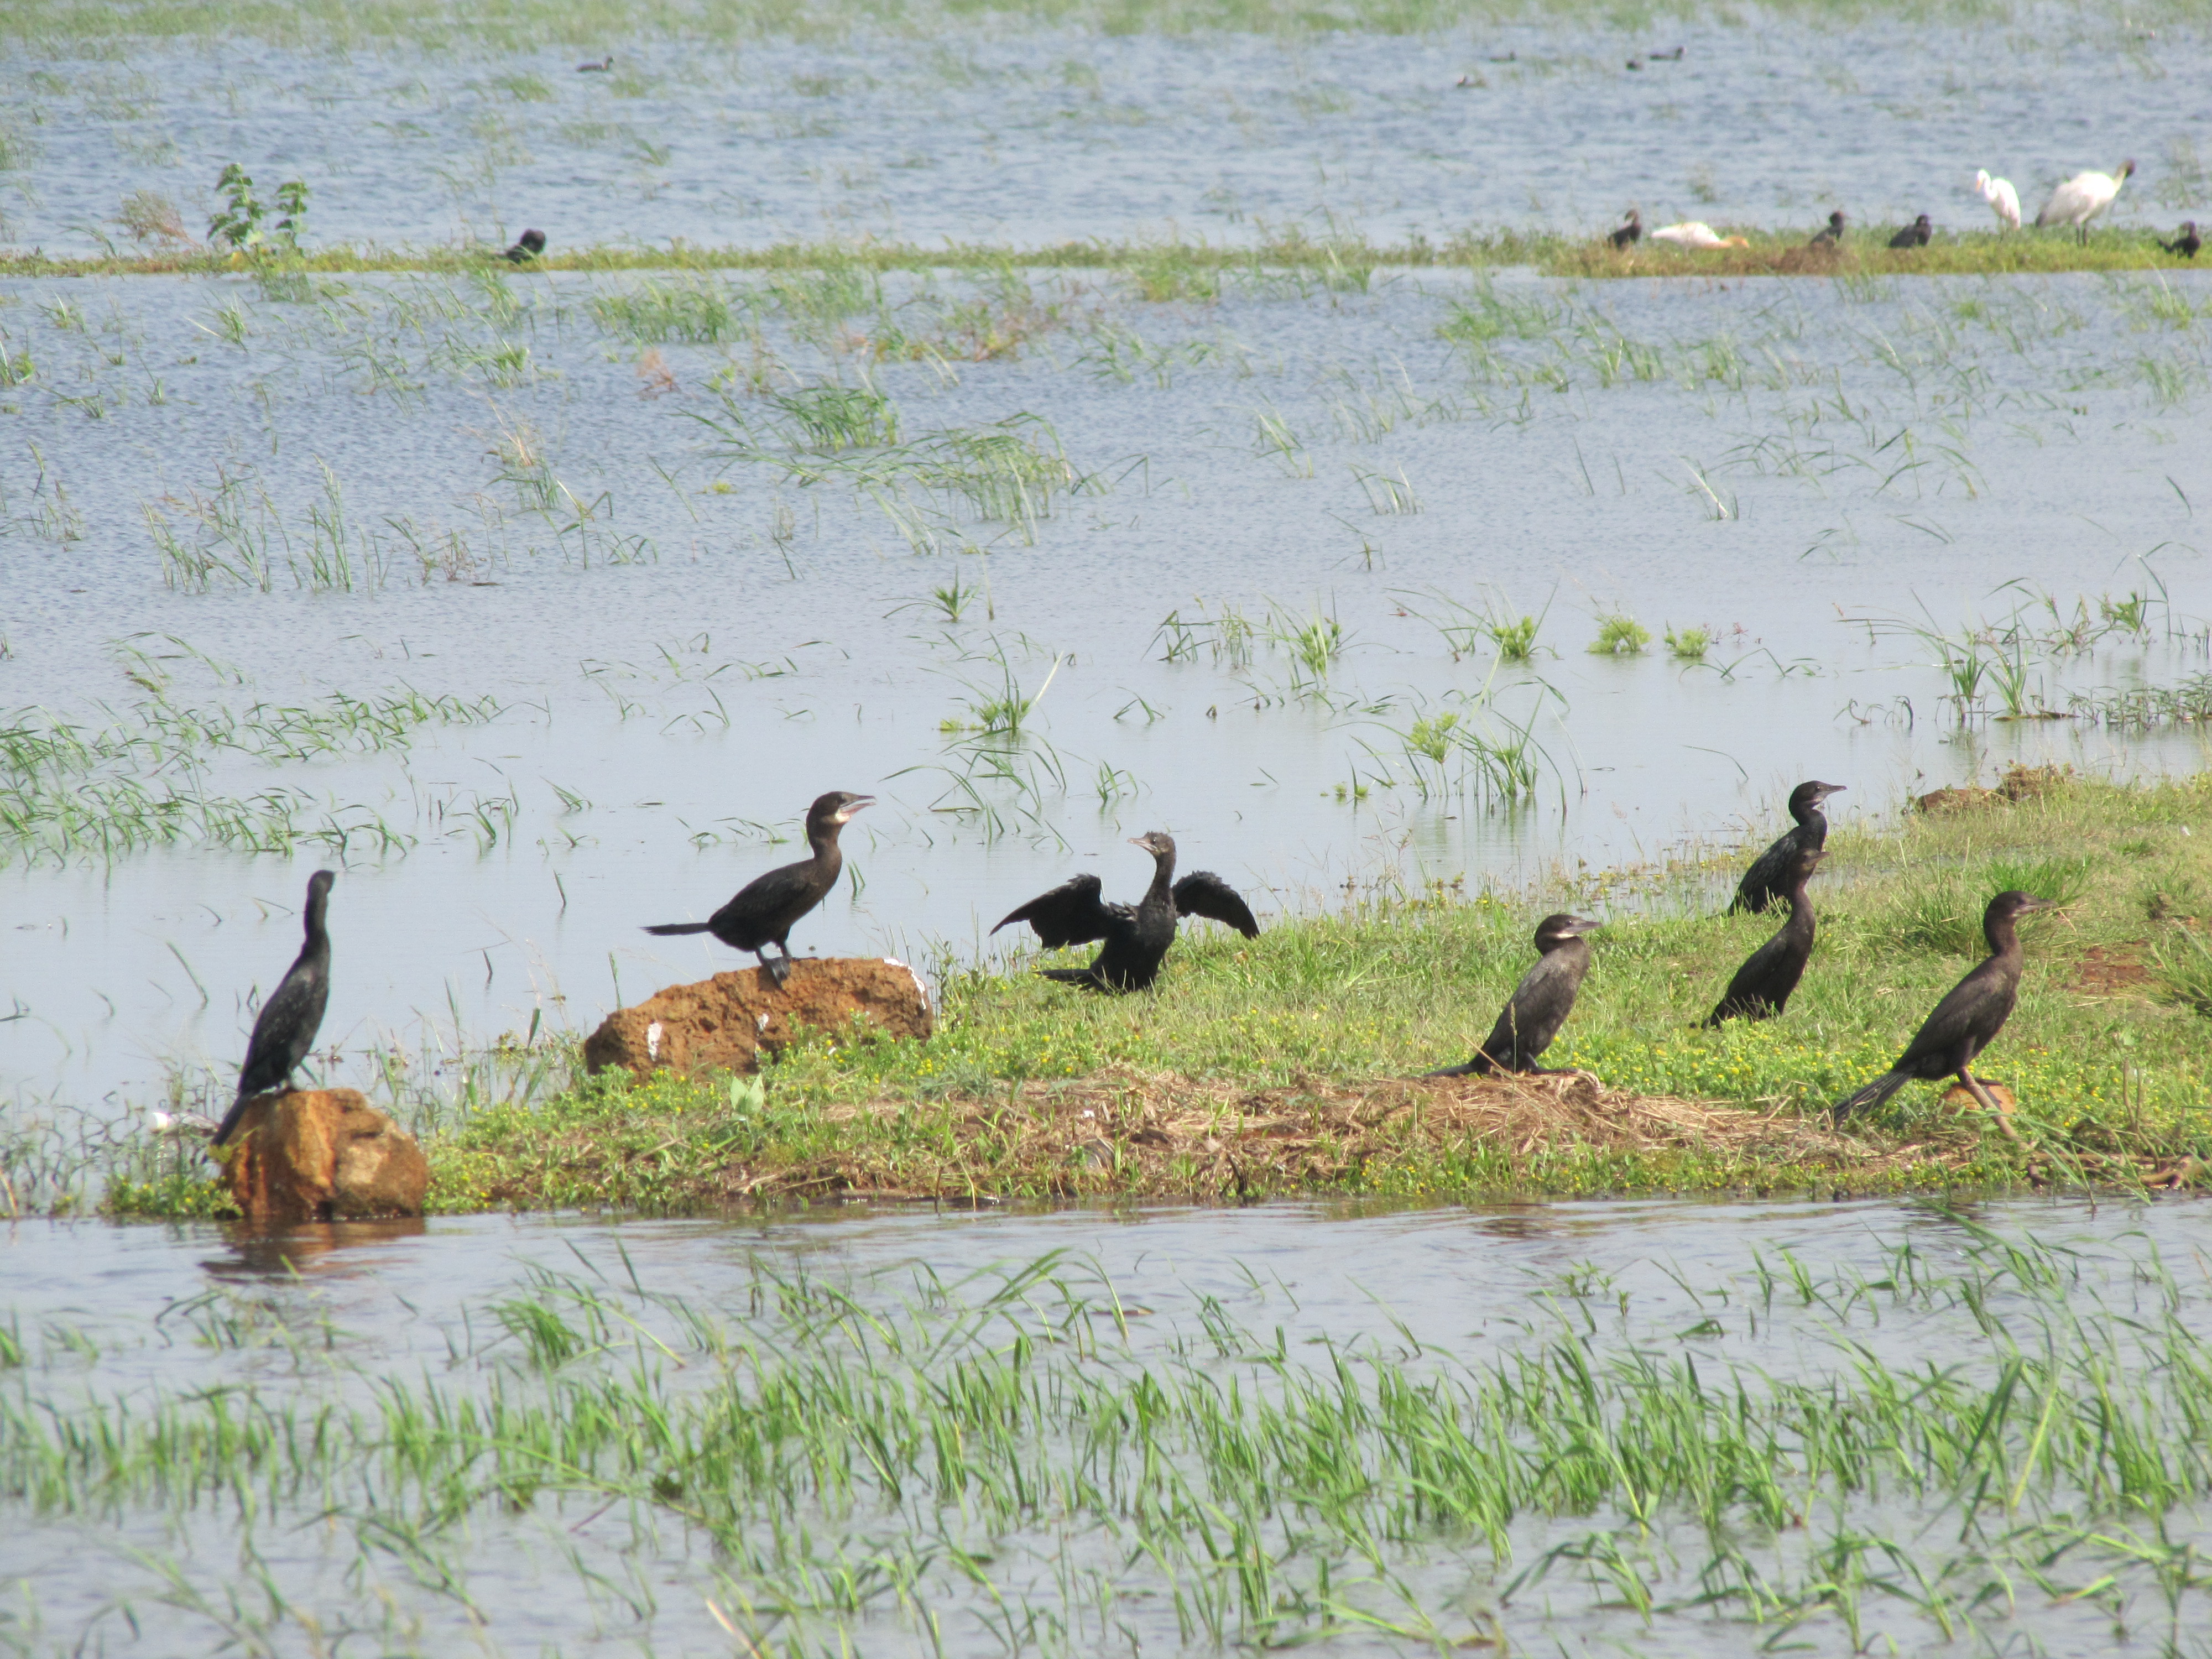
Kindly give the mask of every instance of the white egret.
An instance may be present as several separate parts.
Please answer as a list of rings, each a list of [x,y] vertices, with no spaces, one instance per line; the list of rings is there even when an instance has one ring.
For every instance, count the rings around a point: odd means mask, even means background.
[[[2136,169],[2132,159],[2124,161],[2113,175],[2091,171],[2081,172],[2057,187],[2037,217],[2036,226],[2075,225],[2080,240],[2086,242],[2088,222],[2109,208],[2128,177]]]
[[[1689,248],[1706,249],[1748,246],[1747,240],[1741,236],[1721,237],[1705,222],[1680,222],[1650,231],[1652,239]]]
[[[1984,169],[1977,172],[1974,185],[1976,191],[1987,202],[2003,226],[2013,230],[2020,229],[2021,222],[2020,204],[2016,190],[2009,181],[2001,178],[1994,178]]]

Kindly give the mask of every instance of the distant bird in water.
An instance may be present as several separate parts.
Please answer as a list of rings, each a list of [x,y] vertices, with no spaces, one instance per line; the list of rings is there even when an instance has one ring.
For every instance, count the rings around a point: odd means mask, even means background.
[[[509,261],[519,265],[535,259],[544,253],[547,240],[544,232],[534,229],[526,229],[515,243],[506,249],[503,257]]]
[[[2021,222],[2021,209],[2017,192],[2009,181],[2001,178],[1994,178],[1985,170],[1978,170],[1975,179],[1975,190],[1990,205],[2002,225],[2008,229],[2019,230]]]
[[[1685,55],[1685,46],[1679,45],[1668,51],[1650,51],[1644,55],[1650,62],[1681,61]]]
[[[1892,249],[1908,249],[1927,246],[1930,240],[1932,226],[1929,216],[1922,213],[1913,223],[1901,229],[1890,239],[1888,245]]]
[[[611,52],[602,61],[584,63],[577,65],[577,73],[601,73],[611,72],[614,60]]]
[[[787,938],[795,925],[823,901],[836,882],[843,862],[838,837],[845,823],[874,801],[871,796],[836,790],[819,796],[808,809],[805,828],[812,856],[775,869],[750,882],[706,921],[647,926],[643,931],[659,936],[709,933],[731,948],[754,952],[772,983],[780,988],[788,978],[792,960]],[[779,949],[780,960],[770,960],[765,950],[771,942]]]
[[[1154,879],[1136,906],[1103,902],[1101,880],[1095,873],[1077,876],[1013,910],[993,927],[992,933],[1016,922],[1027,922],[1047,948],[1103,940],[1098,956],[1086,968],[1045,969],[1045,977],[1102,992],[1120,993],[1146,989],[1154,983],[1176,934],[1178,916],[1194,915],[1221,921],[1249,938],[1257,938],[1260,929],[1247,903],[1222,878],[1210,872],[1197,872],[1175,881],[1176,843],[1165,832],[1154,831],[1130,841],[1155,857]]]
[[[312,1048],[326,1008],[329,991],[330,941],[325,922],[328,898],[336,874],[325,869],[313,873],[307,886],[303,948],[261,1008],[252,1032],[234,1103],[215,1133],[211,1146],[222,1146],[233,1133],[249,1100],[258,1095],[284,1087]]]
[[[1641,71],[1644,66],[1644,59],[1640,57],[1632,57],[1626,64],[1626,69],[1630,71]]]
[[[1601,925],[1598,921],[1557,912],[1542,919],[1534,938],[1540,959],[1521,980],[1488,1036],[1472,1059],[1463,1064],[1427,1073],[1433,1077],[1480,1076],[1499,1073],[1540,1073],[1537,1060],[1553,1041],[1570,1014],[1590,963],[1590,948],[1583,936]]]
[[[1826,226],[1808,240],[1808,246],[1839,246],[1845,235],[1846,214],[1839,208],[1830,214]]]
[[[1470,73],[1463,73],[1455,83],[1457,88],[1469,89],[1487,84]]]
[[[1488,60],[1493,64],[1510,64],[1517,61],[1517,51],[1510,51],[1502,57],[1493,56]]]
[[[1763,913],[1786,898],[1788,874],[1801,851],[1822,849],[1828,826],[1822,807],[1825,800],[1834,793],[1844,793],[1847,787],[1808,780],[1794,788],[1787,805],[1795,826],[1771,844],[1748,868],[1728,910]]]
[[[1649,233],[1653,240],[1689,248],[1707,249],[1748,246],[1747,240],[1741,236],[1722,237],[1704,222],[1682,222],[1655,228]]]
[[[1625,214],[1623,223],[1610,233],[1608,240],[1615,249],[1626,249],[1638,241],[1644,233],[1638,209],[1632,207]]]
[[[2016,931],[2015,918],[2028,912],[2051,908],[2051,902],[2022,891],[2010,890],[1996,895],[1984,911],[1984,934],[1991,955],[1966,975],[1942,1000],[1888,1073],[1837,1104],[1833,1113],[1839,1119],[1885,1101],[1910,1081],[1935,1081],[1954,1075],[1987,1110],[2000,1109],[1980,1080],[1971,1073],[1970,1065],[2002,1030],[2016,1001],[2025,957]]]
[[[2035,221],[2037,228],[2069,224],[2076,228],[2078,240],[2086,243],[2088,222],[2109,209],[2127,179],[2136,170],[2132,159],[2124,161],[2112,175],[2086,170],[2056,187]]]
[[[1703,1024],[1716,1029],[1733,1017],[1755,1021],[1780,1015],[1803,975],[1815,937],[1816,918],[1807,893],[1807,883],[1826,853],[1818,847],[1798,849],[1784,881],[1790,916],[1782,929],[1758,948],[1737,970],[1719,1003]]]
[[[2163,250],[2171,254],[2194,259],[2200,250],[2202,244],[2196,222],[2183,222],[2179,228],[2179,234],[2175,240],[2160,244]]]

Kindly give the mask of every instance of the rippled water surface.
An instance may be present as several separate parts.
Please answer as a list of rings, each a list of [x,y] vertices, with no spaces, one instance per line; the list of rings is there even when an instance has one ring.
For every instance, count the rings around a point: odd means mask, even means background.
[[[1838,1389],[1838,1421],[1877,1373],[1935,1394],[1945,1376],[1988,1389],[2044,1340],[2126,1366],[2125,1347],[2208,1335],[2199,1204],[2115,1207],[2003,1202],[1958,1216],[1885,1204],[1606,1204],[1398,1212],[1307,1206],[982,1215],[863,1211],[760,1224],[459,1220],[247,1238],[219,1229],[21,1224],[3,1236],[14,1368],[0,1376],[14,1431],[5,1472],[68,1518],[0,1528],[0,1579],[27,1581],[0,1627],[17,1651],[200,1652],[228,1638],[262,1651],[316,1652],[314,1632],[391,1651],[731,1651],[724,1621],[781,1651],[1001,1651],[1013,1626],[1043,1652],[1205,1648],[1208,1586],[1236,1607],[1237,1571],[1216,1559],[1241,1521],[1227,1447],[1172,1451],[1221,1534],[1186,1559],[1134,1547],[1141,1515],[1110,1523],[1115,1454],[1063,1445],[1065,1391],[1099,1386],[1176,1417],[1188,1387],[1219,1401],[1342,1398],[1346,1442],[1376,1457],[1353,1401],[1581,1351],[1606,1377],[1697,1376],[1722,1400],[1796,1383]],[[2072,1595],[2103,1569],[2034,1554],[2076,1521],[2069,1493],[2022,1479],[2010,1535],[1967,1530],[1942,1491],[1806,1498],[1802,1527],[1771,1534],[1743,1518],[1710,1540],[1686,1514],[1521,1516],[1501,1553],[1446,1528],[1346,1549],[1322,1471],[1284,1468],[1279,1513],[1252,1517],[1279,1577],[1277,1639],[1333,1626],[1333,1647],[1367,1652],[1486,1633],[1570,1652],[1753,1653],[1781,1636],[1811,1651],[1948,1652],[1951,1640],[2078,1653],[2170,1629],[2152,1573],[2121,1559],[2122,1588]],[[726,1387],[773,1419],[785,1374],[831,1420],[776,1434],[823,1437],[782,1528],[748,1521],[709,1548],[678,1484],[644,1492],[628,1459],[532,1468],[522,1415],[545,1395],[665,1419]],[[1018,1525],[991,1527],[994,1499],[896,1493],[878,1481],[867,1422],[836,1420],[841,1391],[875,1376],[924,1396],[975,1388],[1011,1364],[1038,1504]],[[90,1426],[102,1401],[125,1421],[175,1421],[163,1485],[119,1486],[109,1515],[64,1464],[33,1455],[56,1423]],[[289,1423],[271,1457],[239,1445],[241,1483],[194,1504],[186,1424],[222,1400],[241,1431],[271,1413]],[[416,1487],[402,1474],[408,1437],[481,1446],[449,1485]],[[1854,1562],[1855,1588],[1783,1611],[1819,1560]],[[301,1435],[353,1436],[371,1424],[368,1463],[324,1468]],[[1698,1587],[1735,1583],[1727,1559],[1756,1571],[1770,1599],[1698,1601]],[[2206,1537],[2193,1500],[2159,1524],[2166,1548]],[[2115,1398],[2142,1379],[2186,1391],[2186,1376],[2154,1364],[2114,1376]],[[1656,1418],[1620,1433],[1657,1447],[1676,1431]],[[2023,1571],[2049,1575],[2030,1595],[1996,1589]],[[1662,1604],[1647,1616],[1620,1594],[1638,1582]],[[484,1479],[509,1482],[504,1504],[469,1494]],[[692,1453],[641,1446],[674,1470]],[[2202,1592],[2185,1573],[2183,1620]]]

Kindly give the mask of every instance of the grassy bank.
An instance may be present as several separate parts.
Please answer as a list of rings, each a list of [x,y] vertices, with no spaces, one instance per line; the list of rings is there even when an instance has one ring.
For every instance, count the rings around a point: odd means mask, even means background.
[[[1619,251],[1600,238],[1469,228],[1437,242],[1376,243],[1363,238],[1285,236],[1254,246],[1091,240],[1036,247],[974,243],[919,244],[885,240],[780,243],[755,247],[607,246],[552,249],[528,269],[543,271],[868,270],[878,271],[1057,269],[1126,272],[1153,299],[1208,298],[1209,280],[1302,270],[1360,286],[1379,268],[1531,266],[1547,274],[1602,278],[1678,276],[1995,275],[2197,267],[2160,246],[2171,231],[2100,228],[2082,245],[2069,232],[1944,234],[1925,248],[1892,251],[1885,244],[1894,226],[1870,225],[1855,231],[1840,257],[1805,247],[1806,231],[1781,234],[1745,229],[1745,247],[1690,251],[1650,241]],[[455,272],[491,265],[512,270],[495,246],[471,245],[396,247],[337,245],[306,250],[279,262],[196,248],[93,256],[49,256],[40,251],[0,255],[0,277],[220,275],[261,269],[310,273]]]
[[[825,1035],[751,1080],[593,1078],[533,1107],[494,1106],[425,1128],[441,1209],[613,1206],[651,1211],[870,1194],[953,1201],[1081,1195],[1219,1199],[1311,1191],[1433,1199],[1668,1192],[1897,1191],[2037,1185],[2190,1185],[2211,1157],[2212,776],[2133,787],[2023,774],[2004,791],[1876,833],[1838,828],[1815,889],[1822,933],[1807,980],[1783,1019],[1711,1032],[1692,1028],[1775,919],[1715,915],[1737,860],[1592,876],[1549,895],[1469,896],[1455,889],[1376,895],[1333,915],[1276,920],[1252,943],[1209,930],[1183,938],[1156,994],[1109,1000],[1076,995],[1028,975],[948,974],[937,1034],[926,1044]],[[2018,1010],[1984,1068],[2019,1093],[2019,1111],[2000,1125],[1917,1085],[1838,1131],[1826,1107],[1885,1067],[1938,998],[1981,954],[1978,918],[1989,894],[2014,886],[2065,903],[2025,930],[2030,962]],[[1529,960],[1533,916],[1553,905],[1613,905],[1577,1012],[1547,1060],[1591,1071],[1604,1085],[1435,1085],[1406,1080],[1469,1054]],[[191,1166],[114,1187],[110,1204],[125,1213],[210,1213],[220,1202]]]

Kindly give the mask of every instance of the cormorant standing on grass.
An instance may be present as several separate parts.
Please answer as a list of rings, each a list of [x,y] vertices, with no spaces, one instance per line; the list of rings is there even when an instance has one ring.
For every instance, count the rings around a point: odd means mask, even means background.
[[[1798,848],[1784,885],[1790,915],[1783,928],[1756,950],[1737,970],[1721,1000],[1703,1024],[1716,1029],[1729,1018],[1763,1019],[1780,1015],[1801,979],[1814,942],[1817,920],[1807,894],[1807,883],[1826,853],[1819,846]]]
[[[1839,1120],[1864,1108],[1880,1104],[1911,1080],[1936,1081],[1954,1074],[1987,1110],[1999,1109],[1968,1066],[1998,1034],[2015,1005],[2025,959],[2014,921],[2023,913],[2052,908],[2049,902],[2017,890],[1996,895],[1986,908],[1984,926],[1990,956],[1966,975],[1942,1000],[1888,1073],[1837,1104],[1833,1112]]]
[[[1729,911],[1765,912],[1785,898],[1788,873],[1799,851],[1823,848],[1828,827],[1822,807],[1826,799],[1847,787],[1808,780],[1796,787],[1787,805],[1796,827],[1778,838],[1753,862],[1742,878]]]
[[[1217,874],[1200,871],[1174,881],[1176,845],[1165,832],[1154,831],[1130,841],[1152,853],[1156,860],[1153,881],[1135,906],[1103,902],[1101,880],[1095,873],[1077,876],[1016,908],[993,927],[992,933],[1018,921],[1027,921],[1047,948],[1103,939],[1098,956],[1085,969],[1046,969],[1046,977],[1103,992],[1119,993],[1148,988],[1155,981],[1176,934],[1178,916],[1194,915],[1221,921],[1249,938],[1258,937],[1259,927],[1245,901]]]
[[[335,872],[322,869],[309,878],[304,915],[304,942],[301,951],[263,1006],[252,1029],[234,1103],[217,1129],[210,1145],[220,1147],[230,1137],[251,1097],[284,1086],[310,1051],[325,1012],[329,989],[330,942],[325,923],[328,897]]]
[[[1907,249],[1927,246],[1933,233],[1930,216],[1923,213],[1918,216],[1915,222],[1901,229],[1889,240],[1888,246],[1893,249]]]
[[[525,230],[515,243],[505,250],[503,258],[518,265],[534,260],[544,253],[548,240],[544,232],[532,228]]]
[[[1632,207],[1626,213],[1622,224],[1609,234],[1609,240],[1613,248],[1625,250],[1638,242],[1644,234],[1639,209]]]
[[[1808,246],[1816,247],[1839,247],[1845,235],[1846,214],[1841,209],[1832,211],[1826,227],[1809,240]]]
[[[2201,250],[2202,243],[2196,221],[2183,222],[2179,228],[2179,233],[2175,240],[2160,244],[2162,249],[2169,253],[2193,259]]]
[[[817,798],[808,811],[805,826],[812,856],[773,870],[750,882],[706,921],[647,926],[643,931],[662,936],[708,933],[732,948],[755,952],[771,982],[780,988],[788,977],[792,959],[787,939],[793,927],[825,898],[837,880],[843,862],[838,840],[842,827],[855,814],[873,803],[873,797],[835,790]],[[770,960],[764,948],[773,942],[781,952],[780,960]]]
[[[1537,928],[1534,940],[1541,959],[1520,981],[1489,1035],[1470,1061],[1431,1073],[1430,1077],[1447,1077],[1542,1071],[1535,1063],[1554,1039],[1571,1012],[1590,963],[1590,948],[1583,936],[1602,924],[1564,912],[1546,916]]]

